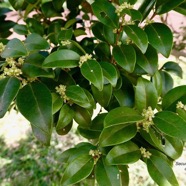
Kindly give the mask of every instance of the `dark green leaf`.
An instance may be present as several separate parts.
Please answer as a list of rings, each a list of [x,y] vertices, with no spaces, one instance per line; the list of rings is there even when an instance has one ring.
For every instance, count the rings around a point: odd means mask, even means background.
[[[143,78],[139,78],[137,82],[137,84],[135,88],[135,99],[136,103],[135,104],[138,110],[142,112],[142,111],[150,106],[154,109],[156,107],[158,99],[158,96],[157,91],[154,86],[153,83]]]
[[[173,41],[173,36],[171,31],[169,27],[166,25],[162,23],[154,23],[147,25],[145,28],[145,32],[147,33],[149,42],[157,51],[166,57],[169,57],[170,53],[172,49]]]
[[[158,112],[153,119],[153,121],[156,127],[165,134],[169,136],[177,138],[181,140],[186,140],[186,121],[184,120],[179,116],[175,113],[168,111],[161,111],[163,112]]]
[[[176,104],[180,101],[184,104],[186,104],[186,86],[184,85],[180,86],[174,88],[168,92],[167,93],[163,98],[162,103],[163,110],[176,111]]]
[[[160,71],[156,71],[156,72],[152,77],[152,82],[154,85],[158,93],[158,95],[159,97],[162,93],[162,85],[163,87],[162,82],[162,78],[160,73],[158,72]]]
[[[28,30],[26,25],[20,24],[16,24],[13,28],[14,31],[20,35],[27,35],[28,34]]]
[[[118,168],[119,168],[120,176],[120,181],[122,186],[129,186],[129,174],[127,166],[128,168],[128,166],[123,165],[119,165]]]
[[[47,41],[45,40],[47,39],[45,39],[38,34],[34,33],[33,33],[29,35],[28,36],[25,41],[25,45],[27,49],[29,52],[32,51],[36,51],[49,49],[49,45]]]
[[[114,45],[116,41],[116,34],[113,33],[113,28],[109,27],[109,25],[106,26],[105,24],[103,27],[103,34],[106,40],[109,44]]]
[[[120,125],[114,126],[112,127],[104,128],[100,136],[99,143],[99,145],[103,147],[107,146],[111,146],[123,143],[130,140],[131,139],[136,135],[137,131],[137,129],[136,124],[122,124]]]
[[[63,49],[64,50],[59,50],[52,53],[47,57],[43,63],[43,66],[46,67],[50,68],[53,67],[70,68],[77,67],[78,65],[78,64],[80,57],[77,53],[71,50]]]
[[[52,129],[52,98],[50,92],[46,86],[41,83],[32,83],[23,87],[19,92],[17,96],[17,105],[19,110],[25,118],[31,122],[31,125],[33,125],[34,133],[38,135],[35,136],[40,136],[40,139],[44,139],[41,142],[49,146]]]
[[[95,176],[97,181],[100,186],[106,185],[107,186],[120,186],[119,173],[119,171],[117,167],[115,166],[107,165],[104,158],[101,158],[97,163],[95,167]]]
[[[141,21],[142,19],[142,13],[141,15],[140,11],[133,9],[124,9],[122,12],[122,14],[126,14],[130,16],[132,21]]]
[[[156,9],[156,13],[159,14],[163,14],[170,11],[171,10],[175,8],[182,3],[186,1],[182,0],[178,0],[174,1],[170,0],[160,1],[162,0],[157,0],[156,7],[155,7]]]
[[[124,30],[127,35],[136,45],[142,52],[143,53],[145,53],[147,49],[148,45],[148,39],[147,35],[142,29],[135,25],[127,25],[129,26],[124,26]]]
[[[71,185],[76,183],[79,182],[84,179],[90,175],[93,169],[94,165],[94,161],[92,157],[93,156],[91,156],[87,154],[82,154],[84,155],[79,156],[72,161],[70,162],[65,171],[61,181],[61,185]]]
[[[53,3],[49,1],[50,2],[43,3],[41,7],[41,9],[45,17],[49,18],[53,17],[60,16],[60,13],[57,12],[53,5]]]
[[[168,162],[164,160],[165,159],[160,156],[157,156],[153,155],[148,159],[147,160],[147,165],[148,171],[153,180],[159,185],[164,186],[173,186],[171,185],[177,186],[179,185],[177,181],[173,171],[171,167],[168,163]]]
[[[21,41],[19,39],[15,38],[11,40],[7,43],[7,44],[4,50],[1,54],[1,57],[5,58],[10,57],[21,57],[27,55],[27,51],[25,47]]]
[[[58,40],[60,41],[67,40],[71,40],[73,33],[73,32],[72,28],[68,29],[65,29],[60,31],[58,35]]]
[[[120,45],[122,46],[117,46],[113,48],[113,55],[117,63],[124,69],[129,72],[133,72],[136,62],[136,53],[133,47],[129,45]]]
[[[53,109],[52,108],[53,114],[54,114],[59,111],[63,104],[63,100],[58,94],[54,93],[52,93],[52,97]]]
[[[110,63],[106,62],[101,62],[100,64],[102,68],[103,74],[103,75],[109,82],[113,87],[115,87],[117,83],[117,81],[119,77],[118,78],[118,73],[116,67]]]
[[[135,122],[140,121],[144,118],[135,110],[131,108],[125,107],[119,107],[117,108],[116,108],[110,111],[105,118],[104,123],[105,128],[113,126],[122,125]]]
[[[105,36],[104,38],[103,32],[104,24],[103,24],[99,22],[95,22],[92,26],[92,31],[95,37],[100,40],[103,41],[105,41]]]
[[[178,63],[170,61],[168,62],[166,62],[162,67],[162,69],[166,71],[175,73],[178,77],[182,78],[183,71],[181,67],[180,67]]]
[[[15,10],[21,9],[23,7],[24,1],[25,0],[9,0],[10,3]]]
[[[137,145],[134,143],[130,141],[129,141],[125,143],[120,145],[114,146],[107,155],[106,157],[106,161],[107,161],[109,165],[125,165],[136,162],[137,161],[140,159],[141,155],[140,151]]]
[[[79,86],[73,85],[69,86],[68,86],[66,90],[66,94],[69,99],[76,104],[84,108],[92,108],[92,106],[90,102],[89,103],[89,98],[88,98],[86,93],[85,93],[84,89]]]
[[[0,82],[0,118],[2,118],[8,110],[9,107],[12,102],[17,94],[19,90],[20,86],[20,82],[17,78],[13,77],[7,77],[9,78],[1,79]]]
[[[101,91],[102,89],[103,91],[103,74],[102,69],[100,65],[97,61],[93,60],[89,60],[85,62],[84,62],[81,67],[81,72],[84,77],[88,80],[97,88]]]
[[[101,22],[107,26],[114,28],[115,28],[119,25],[118,24],[119,19],[116,13],[115,12],[115,8],[112,4],[105,0],[98,0],[100,1],[96,1],[91,5],[94,13],[95,15],[100,21]]]
[[[111,84],[107,84],[103,86],[103,90],[101,91],[99,91],[96,87],[92,85],[91,87],[93,94],[93,95],[95,99],[101,106],[105,108],[109,105],[112,94],[112,88]]]

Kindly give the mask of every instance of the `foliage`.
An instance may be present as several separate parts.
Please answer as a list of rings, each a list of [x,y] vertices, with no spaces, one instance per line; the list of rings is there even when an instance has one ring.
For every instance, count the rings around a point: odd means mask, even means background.
[[[135,0],[117,0],[109,1],[105,0],[93,1],[79,0],[75,1],[65,0],[8,0],[25,24],[6,20],[6,14],[12,10],[5,8],[0,9],[1,26],[0,31],[1,43],[0,48],[1,52],[0,109],[0,114],[2,118],[11,106],[20,111],[25,118],[30,121],[33,133],[37,139],[45,145],[49,145],[53,129],[60,135],[65,135],[70,131],[75,121],[78,125],[77,131],[85,138],[89,140],[65,151],[61,156],[61,161],[65,163],[63,174],[59,185],[73,185],[87,179],[92,185],[96,181],[98,185],[128,185],[129,179],[127,165],[141,160],[146,163],[149,174],[158,185],[179,185],[171,167],[174,160],[178,158],[182,153],[184,141],[186,140],[186,85],[173,88],[173,79],[170,72],[176,72],[177,76],[182,76],[182,70],[177,63],[168,61],[163,67],[159,68],[158,53],[168,58],[171,52],[173,41],[173,35],[171,30],[166,24],[152,21],[154,17],[168,12],[174,9],[179,11],[184,0],[171,1],[145,0],[139,3]],[[21,40],[17,38],[7,39],[11,34],[11,28],[18,34],[26,38]],[[95,117],[93,114],[99,103],[101,109]]]

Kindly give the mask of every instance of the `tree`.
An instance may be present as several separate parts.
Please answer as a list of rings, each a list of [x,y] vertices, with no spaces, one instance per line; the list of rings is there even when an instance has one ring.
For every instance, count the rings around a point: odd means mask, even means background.
[[[135,0],[78,0],[74,1],[68,0],[9,0],[10,4],[17,12],[23,23],[6,20],[7,13],[13,10],[1,7],[0,12],[1,23],[0,28],[1,45],[0,43],[1,61],[0,90],[0,117],[2,118],[9,109],[13,107],[19,111],[30,122],[33,133],[38,140],[45,145],[49,145],[52,131],[56,131],[60,135],[65,135],[71,130],[74,120],[78,125],[77,130],[79,134],[89,140],[63,152],[61,158],[64,163],[65,170],[60,185],[72,185],[86,179],[101,186],[108,185],[128,185],[129,179],[127,165],[140,160],[144,161],[153,180],[159,185],[179,185],[172,169],[173,162],[181,156],[186,135],[186,85],[173,88],[173,79],[170,72],[175,72],[178,76],[182,77],[182,69],[177,63],[168,61],[160,69],[158,55],[159,53],[168,58],[171,52],[173,43],[173,33],[166,24],[152,21],[154,17],[168,12],[173,9],[185,14],[185,0],[174,1],[170,0],[163,1],[159,0],[144,0],[139,2]],[[11,28],[18,34],[25,38],[21,40],[17,38],[9,39]],[[93,113],[99,103],[101,108],[97,115],[93,117]]]

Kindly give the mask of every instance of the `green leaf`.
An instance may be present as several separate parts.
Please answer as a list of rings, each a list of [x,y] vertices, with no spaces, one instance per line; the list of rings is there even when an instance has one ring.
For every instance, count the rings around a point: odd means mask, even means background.
[[[142,29],[135,25],[127,25],[129,26],[124,26],[124,30],[127,35],[136,45],[142,52],[143,53],[145,53],[147,49],[148,45],[148,39],[147,35]]]
[[[184,15],[185,17],[186,15],[186,2],[185,2],[183,3],[182,3],[174,9],[175,11],[179,13]]]
[[[160,156],[154,155],[152,154],[150,158],[148,159],[147,160],[147,165],[148,171],[153,180],[159,185],[162,186],[173,186],[171,185],[177,186],[179,185],[177,181],[173,171],[171,167],[165,159]]]
[[[178,76],[178,77],[182,78],[183,72],[182,68],[180,67],[178,63],[170,61],[168,62],[167,62],[163,65],[161,69],[162,69],[168,72],[172,72]]]
[[[123,143],[130,140],[131,139],[136,135],[137,131],[137,129],[136,124],[122,124],[120,125],[114,126],[112,127],[104,128],[100,136],[99,141],[99,145],[103,147],[107,146],[111,146]]]
[[[86,93],[85,93],[84,89],[79,86],[75,85],[70,85],[72,86],[68,86],[66,90],[66,95],[71,101],[80,106],[84,108],[88,108],[86,109],[92,108],[92,106],[90,102],[89,103],[89,98],[88,98]]]
[[[173,41],[173,36],[171,31],[169,27],[166,25],[162,23],[154,23],[147,25],[145,28],[145,32],[147,33],[149,42],[156,50],[164,56],[168,58],[172,49]]]
[[[148,16],[152,9],[156,1],[157,0],[143,0],[138,10],[139,11],[140,11],[143,17],[143,20]]]
[[[72,28],[68,29],[65,29],[60,31],[58,35],[58,40],[60,41],[67,40],[71,40],[73,33],[73,32]]]
[[[153,119],[153,121],[156,127],[163,133],[169,136],[177,138],[181,140],[186,140],[186,121],[184,120],[179,116],[175,113],[168,111],[161,111],[163,112],[158,112]]]
[[[54,93],[50,94],[52,95],[52,99],[53,107],[52,112],[53,110],[52,114],[54,114],[60,110],[63,104],[63,100],[58,94]]]
[[[155,71],[157,72],[152,76],[152,82],[154,85],[158,93],[158,95],[159,97],[162,93],[162,87],[163,87],[162,83],[162,79],[161,75],[159,71]]]
[[[46,50],[49,49],[50,46],[49,45],[46,39],[45,39],[38,34],[34,33],[33,33],[29,35],[28,36],[25,41],[25,45],[26,47],[29,52],[32,51]]]
[[[103,91],[103,74],[102,69],[100,65],[97,61],[93,60],[87,60],[87,61],[83,63],[80,69],[81,70],[81,74],[88,80],[97,88],[101,91],[102,89]]]
[[[109,27],[109,25],[106,26],[105,24],[103,27],[103,34],[106,40],[110,45],[114,45],[116,41],[116,34],[113,33],[113,28]]]
[[[10,3],[15,10],[21,9],[24,3],[24,0],[9,0]]]
[[[60,13],[57,12],[54,7],[52,1],[50,2],[51,1],[44,3],[43,3],[41,7],[42,12],[46,18],[57,17],[55,16],[60,16]]]
[[[3,58],[14,57],[20,57],[25,56],[27,55],[27,51],[25,47],[21,41],[19,39],[15,38],[11,40],[7,43],[7,44],[5,48],[1,54],[2,59]]]
[[[128,72],[133,72],[136,62],[136,53],[134,49],[131,45],[123,45],[119,46],[115,46],[113,49],[113,54],[114,58],[118,64],[119,65],[125,70]]]
[[[160,1],[162,0],[157,0],[156,7],[155,7],[157,15],[158,14],[163,14],[170,11],[171,10],[175,8],[182,3],[186,1],[184,0],[178,0],[174,1],[170,0]]]
[[[139,78],[135,87],[135,99],[136,103],[135,104],[138,110],[141,112],[145,109],[149,107],[150,106],[151,106],[153,110],[156,107],[158,99],[158,96],[157,91],[154,86],[153,83],[143,78]]]
[[[174,83],[173,79],[170,74],[164,71],[160,71],[160,73],[162,81],[162,97],[169,91],[173,88]]]
[[[115,28],[118,26],[119,19],[116,13],[115,12],[115,8],[112,4],[105,0],[98,0],[100,1],[96,1],[91,5],[95,16],[105,25],[110,27]]]
[[[180,101],[184,104],[186,104],[186,85],[181,85],[183,86],[179,86],[172,89],[168,92],[167,93],[163,98],[162,102],[162,106],[163,110],[167,110],[175,112],[176,110],[176,104]]]
[[[89,128],[91,124],[91,116],[92,116],[88,110],[77,105],[73,105],[74,113],[74,119],[80,127],[85,128]]]
[[[141,15],[140,11],[133,9],[127,9],[127,8],[123,10],[122,13],[122,14],[126,14],[130,16],[132,21],[141,21],[142,19],[142,13]]]
[[[143,120],[143,117],[135,110],[131,108],[125,107],[120,107],[116,108],[110,111],[105,118],[104,123],[105,128],[113,126],[122,125],[135,122]]]
[[[26,25],[20,24],[16,24],[13,28],[14,32],[15,32],[20,35],[27,35],[28,34],[28,30]]]
[[[44,84],[40,83],[30,83],[32,84],[28,84],[22,88],[19,92],[17,96],[17,105],[19,110],[26,119],[30,121],[36,135],[36,137],[40,136],[39,137],[42,143],[49,145],[51,136],[52,128],[52,98],[49,90],[48,89]]]
[[[117,167],[115,166],[107,165],[104,158],[101,158],[97,163],[95,167],[95,175],[97,183],[101,186],[101,185],[112,186],[120,186],[120,181],[118,175],[119,177],[119,171]]]
[[[127,167],[129,166],[125,165],[118,165],[119,170],[120,174],[120,181],[122,186],[129,186],[129,172]]]
[[[51,68],[55,67],[68,68],[73,68],[78,66],[78,64],[80,57],[77,53],[71,50],[65,49],[61,49],[63,50],[59,50],[52,53],[45,59],[43,63],[43,67]]]
[[[59,117],[57,122],[56,129],[57,133],[59,133],[58,131],[62,130],[62,129],[72,122],[74,116],[74,112],[73,110],[69,105],[65,104],[64,104],[61,109],[59,115]]]
[[[103,32],[104,24],[103,24],[100,22],[95,22],[92,26],[92,31],[95,37],[100,40],[103,41],[105,41],[105,35],[104,37]]]
[[[82,154],[84,155],[79,156],[69,163],[65,171],[61,181],[61,185],[71,185],[79,182],[84,179],[90,175],[93,169],[94,165],[94,161],[92,157],[93,156],[91,156],[87,154]]]
[[[8,110],[8,109],[18,92],[20,87],[20,82],[17,78],[13,77],[6,77],[8,78],[1,79],[0,82],[0,118],[1,118],[5,115]]]
[[[148,74],[152,76],[158,69],[158,55],[155,49],[150,45],[149,45],[145,54],[143,54],[140,50],[136,50],[136,56],[137,60],[136,61],[136,65],[137,65],[144,71]]]
[[[140,151],[137,145],[134,143],[130,141],[127,142],[120,145],[114,146],[109,152],[106,157],[106,162],[110,165],[125,165],[136,162],[137,161],[140,159],[141,155]]]
[[[104,90],[100,91],[93,85],[91,87],[93,95],[95,99],[102,107],[106,108],[109,104],[111,99],[112,93],[112,88],[111,84],[107,84],[103,86],[103,89]]]
[[[110,63],[106,62],[101,62],[100,64],[102,68],[103,74],[103,75],[109,82],[113,87],[115,87],[117,83],[117,81],[119,77],[118,78],[118,73],[116,67]]]

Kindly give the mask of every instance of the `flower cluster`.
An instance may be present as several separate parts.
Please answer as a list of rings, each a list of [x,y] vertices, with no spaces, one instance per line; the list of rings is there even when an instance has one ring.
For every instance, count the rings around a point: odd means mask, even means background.
[[[121,16],[122,11],[125,9],[133,9],[133,5],[128,4],[130,3],[125,2],[121,4],[121,5],[117,7],[116,11],[115,11],[118,16]]]
[[[140,148],[141,153],[144,158],[150,158],[150,157],[152,154],[143,147]]]
[[[145,131],[148,132],[149,132],[149,128],[152,124],[153,126],[153,122],[152,118],[154,117],[154,112],[151,107],[146,108],[148,109],[143,109],[142,116],[144,116],[144,120],[136,123],[137,125],[137,127],[138,131],[141,127],[142,126]]]
[[[92,55],[90,54],[86,54],[82,56],[81,55],[79,63],[79,67],[81,67],[83,63],[90,59],[92,59]]]
[[[18,59],[18,62],[17,62],[12,58],[6,58],[6,66],[5,66],[2,68],[3,72],[0,77],[0,79],[7,77],[5,76],[10,76],[19,77],[22,73],[21,69],[17,66],[20,65],[22,65],[24,62],[25,61],[21,58]]]
[[[96,164],[99,159],[100,158],[102,153],[98,150],[90,150],[89,152],[89,156],[90,154],[92,156],[94,160],[94,164]]]
[[[65,91],[66,93],[66,86],[64,85],[60,85],[55,88],[57,93],[61,96],[62,99],[63,97],[64,101],[65,102],[69,101],[69,100],[68,96],[67,98]]]
[[[68,40],[62,40],[61,42],[62,46],[66,46],[72,43]]]
[[[3,52],[4,48],[5,50],[5,45],[1,42],[0,43],[0,53]]]
[[[186,105],[185,105],[180,101],[179,100],[176,106],[177,109],[180,109],[178,108],[185,110],[186,112]]]

